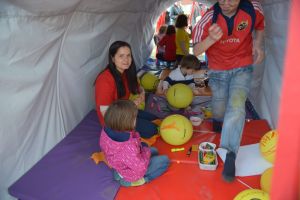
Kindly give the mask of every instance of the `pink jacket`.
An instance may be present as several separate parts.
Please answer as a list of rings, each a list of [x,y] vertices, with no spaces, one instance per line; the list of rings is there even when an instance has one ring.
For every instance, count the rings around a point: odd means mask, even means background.
[[[107,134],[104,129],[102,129],[99,143],[102,151],[103,151],[107,161],[111,167],[115,169],[124,179],[124,180],[129,182],[133,182],[138,180],[144,176],[147,170],[150,159],[151,153],[149,147],[143,147],[141,144],[140,137],[139,133],[134,131],[130,132],[130,136],[129,140],[122,142],[118,142],[111,139]]]

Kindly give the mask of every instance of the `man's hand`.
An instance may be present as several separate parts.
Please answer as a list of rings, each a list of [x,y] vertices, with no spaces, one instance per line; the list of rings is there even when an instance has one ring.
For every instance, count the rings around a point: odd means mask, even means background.
[[[253,50],[252,48],[252,53],[254,60],[253,64],[259,64],[263,61],[264,57],[264,52],[261,46],[256,44],[254,41]]]
[[[255,33],[255,37],[253,45],[252,54],[254,59],[252,60],[254,60],[253,64],[258,64],[262,62],[264,58],[264,49],[262,48],[263,44],[264,32],[264,30],[257,30]]]
[[[223,35],[223,32],[221,28],[218,24],[215,23],[211,25],[208,30],[209,32],[209,38],[215,42],[219,40],[220,40]]]
[[[213,24],[209,27],[208,32],[209,32],[207,37],[202,41],[195,44],[193,50],[194,55],[198,56],[199,55],[200,55],[213,45],[215,43],[222,38],[223,34],[223,32],[220,26],[216,24]]]
[[[256,65],[256,64],[260,64],[263,60],[265,56],[265,54],[261,47],[255,46],[254,44],[253,48],[252,53],[254,60],[253,64]]]

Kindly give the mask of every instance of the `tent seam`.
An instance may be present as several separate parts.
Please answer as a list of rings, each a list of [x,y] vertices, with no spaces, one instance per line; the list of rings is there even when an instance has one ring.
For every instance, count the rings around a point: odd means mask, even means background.
[[[60,94],[59,80],[60,74],[61,59],[62,55],[62,50],[64,46],[66,35],[67,35],[70,28],[70,26],[72,23],[73,18],[76,12],[74,11],[71,16],[69,22],[65,31],[62,38],[61,44],[59,50],[57,66],[57,94],[58,106],[59,116],[62,122],[63,133],[64,135],[62,136],[66,136],[67,132],[66,131],[65,124],[61,107]]]

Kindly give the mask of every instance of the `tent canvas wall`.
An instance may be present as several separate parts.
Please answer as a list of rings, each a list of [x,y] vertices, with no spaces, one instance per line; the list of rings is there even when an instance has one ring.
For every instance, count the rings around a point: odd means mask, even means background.
[[[45,0],[41,1],[31,0],[2,0],[0,4],[0,39],[1,43],[0,54],[0,170],[0,199],[10,199],[7,193],[7,187],[23,174],[60,140],[67,135],[86,114],[94,107],[93,85],[96,75],[106,66],[108,46],[115,40],[124,40],[130,43],[134,52],[134,58],[138,67],[141,67],[151,52],[153,45],[152,39],[156,20],[162,12],[176,0],[149,0],[145,1],[135,0],[73,0],[57,1]],[[282,78],[284,70],[284,61],[290,6],[291,2],[287,0],[261,0],[265,12],[266,22],[266,35],[265,42],[266,58],[263,64],[255,67],[255,76],[252,84],[253,88],[250,99],[261,117],[267,119],[273,129],[277,127]],[[208,0],[203,3],[213,3]]]

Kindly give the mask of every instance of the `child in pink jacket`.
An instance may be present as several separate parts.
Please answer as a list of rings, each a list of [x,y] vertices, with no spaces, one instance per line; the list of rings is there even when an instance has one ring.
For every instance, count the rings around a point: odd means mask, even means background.
[[[139,133],[134,130],[135,129],[136,119],[138,111],[136,106],[131,100],[117,100],[109,106],[104,116],[105,125],[101,132],[100,141],[100,146],[105,156],[108,163],[114,170],[114,176],[115,180],[119,181],[122,186],[138,186],[150,181],[164,173],[167,169],[169,165],[169,160],[167,156],[159,156],[156,148],[148,147],[145,143],[141,143],[140,137]]]

